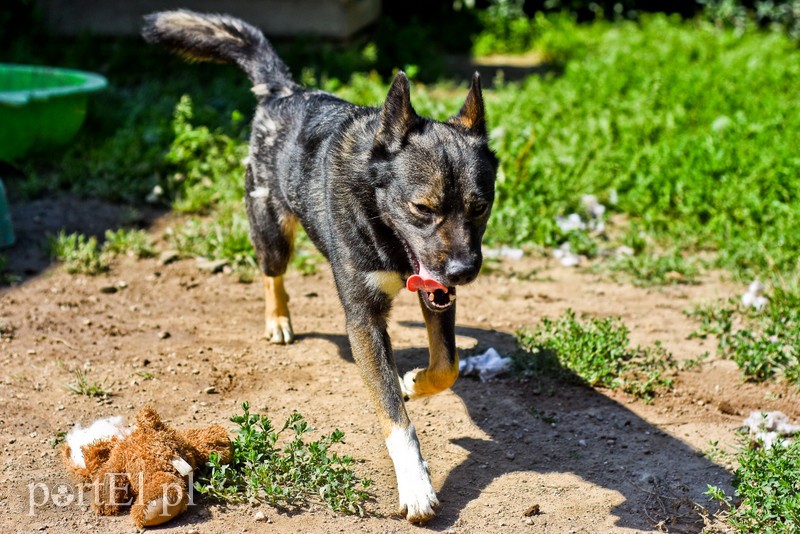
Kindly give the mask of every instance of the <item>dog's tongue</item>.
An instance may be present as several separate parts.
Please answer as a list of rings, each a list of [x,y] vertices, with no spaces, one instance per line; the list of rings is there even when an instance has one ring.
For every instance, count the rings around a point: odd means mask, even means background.
[[[434,278],[421,262],[419,265],[419,273],[408,278],[406,286],[409,291],[416,292],[421,289],[430,293],[441,289],[444,293],[448,293],[448,289]]]

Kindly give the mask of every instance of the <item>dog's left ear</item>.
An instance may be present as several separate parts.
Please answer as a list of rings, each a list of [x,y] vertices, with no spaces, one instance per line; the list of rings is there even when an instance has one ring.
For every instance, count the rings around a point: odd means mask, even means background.
[[[417,123],[419,118],[412,106],[410,100],[410,81],[404,72],[400,71],[394,78],[380,115],[379,127],[375,139],[375,146],[393,152],[400,144],[408,133]]]
[[[458,114],[449,119],[448,123],[466,128],[471,132],[484,137],[487,135],[483,100],[481,86],[480,74],[476,71],[473,76],[471,86],[465,101]]]

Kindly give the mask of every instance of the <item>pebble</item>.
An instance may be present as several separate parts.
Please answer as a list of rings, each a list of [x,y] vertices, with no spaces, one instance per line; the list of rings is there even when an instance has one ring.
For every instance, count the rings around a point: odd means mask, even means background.
[[[253,519],[256,521],[269,521],[269,520],[266,515],[263,511],[259,510],[254,514]]]
[[[159,265],[166,265],[170,263],[174,262],[178,260],[180,256],[177,250],[166,250],[160,254],[159,259]]]
[[[207,387],[202,391],[206,394],[216,394],[217,392],[215,386],[210,386],[208,387]]]
[[[172,336],[171,335],[168,331],[163,331],[158,333],[158,335],[160,339],[166,339]]]
[[[216,273],[222,271],[227,264],[227,260],[222,259],[220,260],[210,260],[206,258],[197,258],[197,265],[200,270],[205,271],[211,273]]]

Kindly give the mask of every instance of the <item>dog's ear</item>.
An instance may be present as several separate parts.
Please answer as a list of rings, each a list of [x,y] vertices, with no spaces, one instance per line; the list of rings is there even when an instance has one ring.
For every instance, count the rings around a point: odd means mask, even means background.
[[[404,138],[418,121],[418,117],[410,102],[410,87],[409,80],[405,73],[400,70],[395,77],[390,88],[385,102],[381,111],[379,126],[375,139],[375,147],[392,152],[397,149]]]
[[[483,100],[481,87],[480,74],[476,71],[473,76],[471,86],[464,103],[458,114],[449,119],[447,123],[463,127],[474,133],[483,137],[487,135]]]

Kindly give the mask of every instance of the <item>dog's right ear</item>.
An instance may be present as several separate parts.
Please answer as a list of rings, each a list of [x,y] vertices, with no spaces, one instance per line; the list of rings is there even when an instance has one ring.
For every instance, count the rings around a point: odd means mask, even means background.
[[[409,80],[405,73],[401,71],[395,76],[380,114],[379,125],[375,138],[374,145],[377,150],[384,150],[390,153],[397,150],[405,137],[418,121],[419,118],[412,106],[410,100],[410,85]]]

